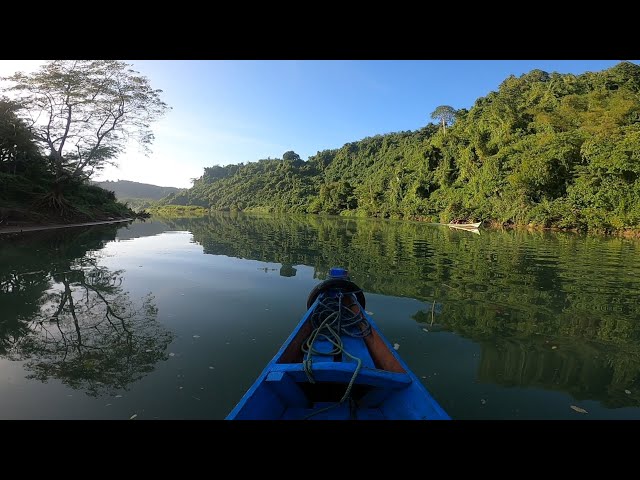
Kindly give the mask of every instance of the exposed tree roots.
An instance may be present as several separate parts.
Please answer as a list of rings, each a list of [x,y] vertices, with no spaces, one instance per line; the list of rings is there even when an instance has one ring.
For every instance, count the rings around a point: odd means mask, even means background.
[[[41,197],[36,201],[34,206],[38,209],[50,211],[63,218],[73,217],[77,217],[80,212],[67,200],[61,192],[57,191],[51,191]]]

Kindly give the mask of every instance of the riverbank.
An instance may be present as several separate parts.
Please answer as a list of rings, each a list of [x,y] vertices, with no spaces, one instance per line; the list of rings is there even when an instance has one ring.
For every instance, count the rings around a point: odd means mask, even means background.
[[[135,220],[132,218],[125,218],[123,219],[118,219],[103,221],[90,222],[67,224],[55,224],[51,225],[39,224],[15,226],[10,226],[2,227],[0,224],[0,234],[19,233],[44,230],[48,230],[64,228],[100,225],[129,222]]]

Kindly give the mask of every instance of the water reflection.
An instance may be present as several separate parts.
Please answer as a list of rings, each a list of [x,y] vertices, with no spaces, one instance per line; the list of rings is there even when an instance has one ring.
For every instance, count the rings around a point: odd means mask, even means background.
[[[534,387],[568,392],[577,400],[598,400],[610,408],[628,407],[640,405],[640,396],[636,388],[640,369],[640,354],[621,350],[615,346],[573,341],[566,339],[560,341],[539,337],[524,339],[501,339],[497,341],[481,342],[482,350],[478,376],[479,381],[496,383],[510,387]]]
[[[82,230],[74,229],[55,231],[3,239],[0,269],[0,355],[8,359],[23,361],[28,377],[45,382],[50,379],[56,379],[91,396],[95,396],[121,389],[151,372],[158,361],[167,358],[165,351],[173,336],[156,321],[157,311],[152,294],[135,301],[121,288],[123,270],[112,271],[99,264],[100,248],[115,237],[117,226],[105,226]]]
[[[139,382],[138,396],[119,413],[129,418],[142,402],[155,415],[176,418],[223,418],[281,345],[303,312],[307,293],[335,265],[344,266],[368,295],[367,307],[390,340],[401,344],[400,354],[454,418],[640,418],[640,281],[639,242],[616,238],[591,238],[570,234],[482,231],[480,235],[417,223],[310,216],[271,216],[216,214],[206,218],[158,219],[126,226],[34,233],[15,239],[0,236],[0,357],[24,361],[28,374],[43,381],[55,379],[92,396],[127,388],[134,394],[132,383],[154,370],[153,375]],[[89,419],[101,414],[105,401],[84,412]],[[175,358],[158,368],[170,342]],[[23,394],[6,381],[2,383],[16,400]],[[585,407],[590,415],[577,414],[569,405]]]
[[[287,277],[293,277],[296,275],[297,269],[292,266],[293,265],[283,264],[279,271],[280,276]]]
[[[424,334],[449,331],[470,339],[482,347],[476,375],[478,381],[509,387],[533,387],[568,392],[576,398],[598,400],[609,408],[640,405],[640,307],[637,293],[640,289],[640,266],[637,241],[618,238],[592,238],[566,233],[496,232],[486,231],[479,235],[415,223],[318,217],[275,217],[217,214],[205,219],[162,219],[170,229],[190,231],[206,253],[282,264],[280,275],[295,275],[294,265],[313,266],[315,278],[322,279],[332,265],[342,265],[349,269],[354,280],[366,291],[397,297],[409,297],[423,301],[426,307],[412,315]]]

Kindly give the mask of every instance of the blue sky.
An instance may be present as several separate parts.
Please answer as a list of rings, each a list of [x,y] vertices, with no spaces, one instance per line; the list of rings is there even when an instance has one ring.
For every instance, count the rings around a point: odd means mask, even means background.
[[[420,128],[431,121],[430,114],[438,105],[446,104],[458,108],[470,108],[477,98],[497,89],[500,83],[511,74],[520,75],[536,68],[550,72],[577,73],[600,70],[615,65],[617,60],[587,61],[504,60],[338,61],[210,61],[126,61],[150,79],[152,87],[164,90],[163,98],[173,109],[153,126],[155,140],[150,157],[146,157],[132,145],[119,160],[119,169],[107,168],[100,179],[123,179],[168,186],[189,187],[191,178],[200,176],[206,166],[253,161],[269,157],[281,157],[286,150],[295,150],[304,160],[321,150],[340,147],[345,143],[376,134]],[[0,76],[17,70],[30,71],[36,63],[30,61],[1,61]]]

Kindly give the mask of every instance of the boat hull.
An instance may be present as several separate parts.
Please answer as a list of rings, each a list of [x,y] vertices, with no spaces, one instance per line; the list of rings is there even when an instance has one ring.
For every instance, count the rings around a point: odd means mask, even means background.
[[[446,420],[450,418],[385,338],[373,320],[352,296],[352,308],[371,328],[362,339],[341,334],[342,352],[331,352],[332,346],[323,339],[316,340],[314,352],[302,353],[302,346],[312,333],[312,316],[326,296],[321,293],[310,307],[290,336],[228,416],[226,420],[302,420]],[[309,374],[305,365],[311,365]]]
[[[478,223],[460,224],[448,224],[448,226],[457,228],[472,229],[478,229],[482,222],[476,222]]]

